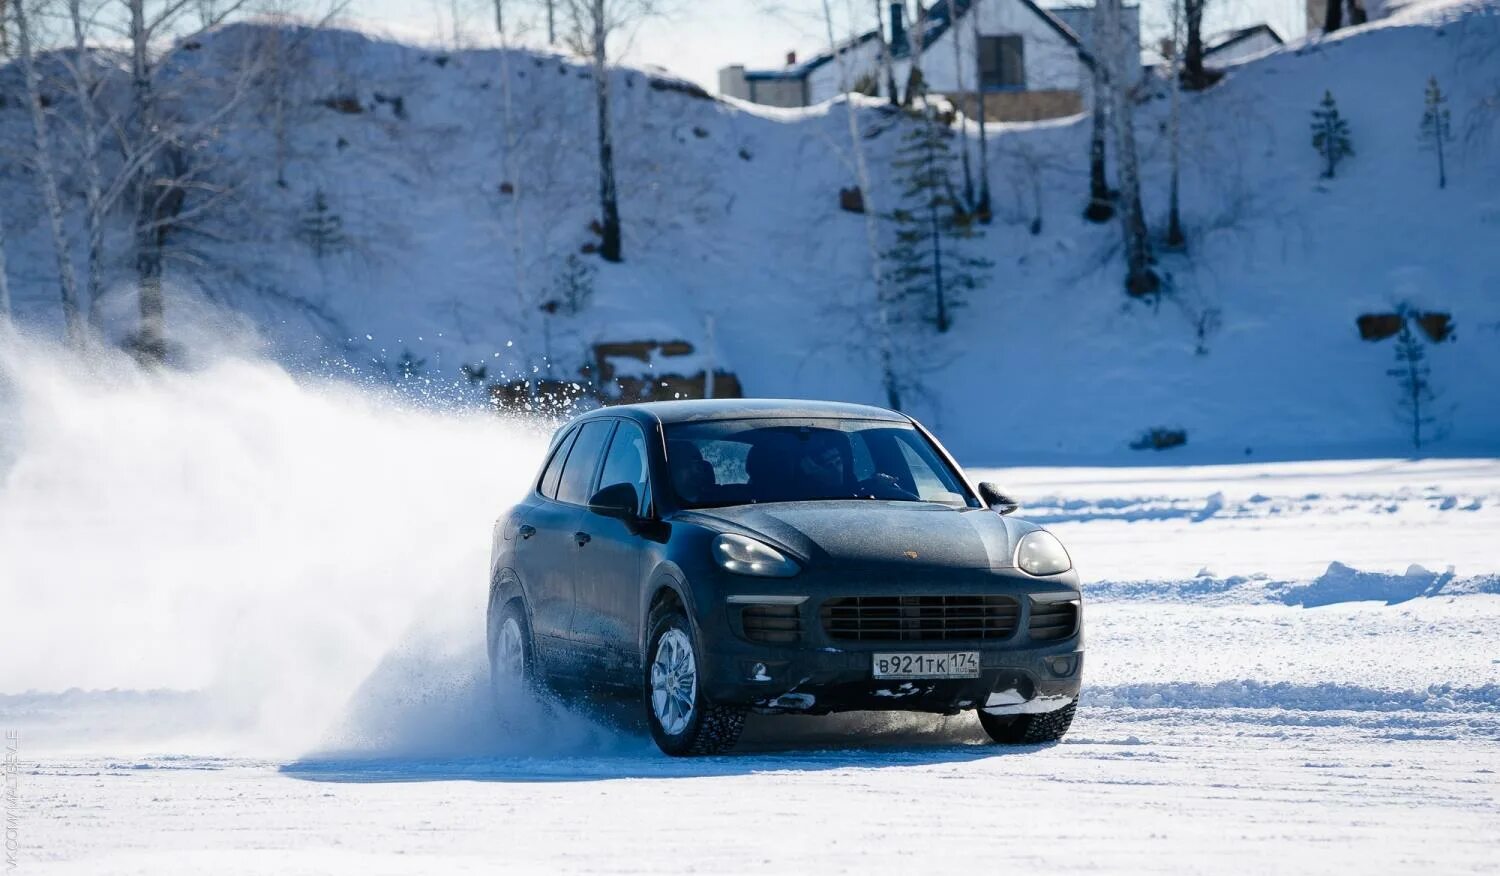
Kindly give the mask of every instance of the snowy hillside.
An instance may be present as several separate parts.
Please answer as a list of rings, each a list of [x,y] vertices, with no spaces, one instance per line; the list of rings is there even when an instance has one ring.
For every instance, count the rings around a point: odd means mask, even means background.
[[[854,185],[844,104],[788,112],[693,96],[663,74],[622,68],[612,75],[626,261],[614,266],[579,252],[593,241],[596,189],[590,72],[568,60],[517,51],[440,54],[336,30],[285,35],[291,47],[283,149],[264,87],[233,104],[222,77],[190,93],[180,111],[207,115],[229,105],[213,174],[234,196],[203,219],[172,268],[171,330],[200,344],[210,302],[245,315],[288,363],[336,360],[397,376],[403,356],[429,378],[461,382],[460,366],[487,363],[489,378],[540,371],[575,378],[594,342],[689,339],[705,360],[737,373],[748,394],[883,400],[870,331],[873,294],[863,218],[839,209],[839,189]],[[991,173],[998,213],[980,248],[996,265],[948,334],[914,339],[931,353],[905,376],[920,387],[910,402],[967,461],[996,464],[1063,459],[1176,461],[1408,453],[1411,445],[1397,405],[1393,343],[1361,341],[1355,318],[1404,306],[1453,314],[1455,340],[1430,345],[1437,454],[1496,452],[1500,435],[1500,129],[1477,108],[1500,89],[1500,12],[1491,4],[1411,6],[1395,19],[1248,61],[1207,93],[1185,96],[1183,208],[1190,250],[1159,260],[1172,290],[1156,306],[1125,297],[1117,226],[1086,223],[1088,120],[990,127]],[[18,315],[25,325],[57,324],[51,246],[30,176],[12,160],[0,176]],[[1154,229],[1166,213],[1165,100],[1149,101],[1136,118],[1146,169],[1145,202]],[[1309,137],[1310,112],[1330,89],[1351,127],[1355,156],[1326,181]],[[1428,76],[1449,92],[1455,128],[1446,190],[1436,187],[1436,159],[1417,140]],[[905,121],[869,104],[859,118],[877,177],[875,203],[892,203],[891,161]],[[179,53],[183,71],[215,71],[267,39],[268,29],[240,25]],[[596,294],[576,316],[541,314],[574,253],[595,271]],[[114,264],[107,312],[118,335],[131,319],[130,264]],[[8,156],[22,155],[30,127],[17,101],[0,107],[0,139]],[[1186,429],[1188,445],[1161,456],[1127,446],[1150,427]]]

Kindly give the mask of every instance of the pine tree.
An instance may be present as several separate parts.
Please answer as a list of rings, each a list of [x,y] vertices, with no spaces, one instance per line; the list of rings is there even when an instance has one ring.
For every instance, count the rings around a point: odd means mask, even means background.
[[[1450,112],[1447,106],[1447,96],[1441,92],[1435,76],[1430,78],[1425,94],[1425,108],[1421,126],[1421,138],[1424,143],[1432,147],[1436,153],[1439,173],[1439,189],[1446,188],[1446,174],[1444,145],[1451,140]]]
[[[554,309],[570,316],[575,316],[587,306],[594,293],[595,268],[576,254],[570,254],[565,260],[559,273],[553,281],[552,300],[557,303]]]
[[[318,259],[341,248],[344,241],[342,226],[342,218],[331,210],[324,192],[320,187],[315,193],[309,206],[300,220],[300,234],[313,248]]]
[[[1331,91],[1325,91],[1325,95],[1320,104],[1319,108],[1313,111],[1312,134],[1312,144],[1323,158],[1325,162],[1325,169],[1322,176],[1330,179],[1335,177],[1337,165],[1344,158],[1354,155],[1351,142],[1349,127],[1346,120],[1340,115]]]
[[[1400,392],[1398,405],[1404,412],[1402,419],[1411,426],[1413,447],[1420,450],[1422,446],[1422,431],[1424,426],[1430,425],[1435,421],[1429,413],[1424,413],[1424,405],[1433,402],[1435,398],[1429,381],[1430,368],[1425,364],[1425,349],[1420,339],[1410,326],[1416,316],[1403,307],[1399,312],[1402,319],[1402,328],[1396,339],[1396,368],[1388,370],[1387,374],[1396,379]]]
[[[929,323],[942,333],[952,326],[953,311],[964,306],[966,294],[979,286],[983,279],[980,272],[992,266],[990,261],[965,254],[975,240],[983,236],[955,193],[953,173],[954,156],[948,142],[953,132],[931,118],[923,118],[905,134],[893,165],[903,185],[899,205],[888,217],[896,226],[896,244],[886,253],[893,290],[903,301],[914,306],[921,320]]]

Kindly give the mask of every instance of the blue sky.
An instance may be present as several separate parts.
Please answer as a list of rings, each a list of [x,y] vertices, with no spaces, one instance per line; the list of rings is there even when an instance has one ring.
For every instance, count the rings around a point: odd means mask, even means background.
[[[629,36],[626,57],[630,62],[657,64],[715,90],[717,69],[735,62],[762,67],[779,65],[789,50],[804,55],[827,45],[819,0],[669,0],[671,13],[641,23]],[[369,25],[401,37],[452,44],[489,44],[494,41],[492,0],[354,0],[348,12]],[[1215,31],[1264,21],[1272,24],[1287,39],[1303,34],[1302,0],[1209,0],[1206,30]],[[546,43],[535,11],[541,0],[508,0],[507,7],[526,30],[518,40],[530,46]],[[1167,0],[1146,0],[1143,9],[1143,22],[1147,40],[1165,31]],[[830,0],[836,14],[842,17],[850,9],[873,17],[872,0]],[[1041,0],[1041,5],[1064,5],[1068,0]],[[861,27],[869,27],[868,19],[860,19]]]

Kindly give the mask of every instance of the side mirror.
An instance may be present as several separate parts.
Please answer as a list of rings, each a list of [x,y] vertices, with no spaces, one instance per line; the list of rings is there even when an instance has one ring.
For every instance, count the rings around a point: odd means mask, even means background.
[[[633,484],[619,483],[601,489],[591,497],[588,504],[590,511],[603,516],[633,521],[638,515],[639,499]]]
[[[1008,515],[1018,510],[1019,504],[1000,490],[998,486],[988,482],[984,482],[979,485],[980,496],[989,508],[1002,515]]]

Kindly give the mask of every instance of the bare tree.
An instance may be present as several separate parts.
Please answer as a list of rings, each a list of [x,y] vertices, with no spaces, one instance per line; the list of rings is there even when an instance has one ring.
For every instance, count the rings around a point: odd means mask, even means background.
[[[574,51],[592,60],[596,107],[601,239],[599,253],[606,261],[620,262],[623,258],[613,139],[610,114],[609,59],[608,51],[610,38],[623,28],[659,12],[659,0],[566,0],[572,29],[571,40]]]
[[[965,68],[962,44],[962,29],[959,22],[957,5],[950,3],[949,10],[950,21],[949,28],[952,38],[957,92],[965,95]],[[976,209],[976,197],[970,159],[970,152],[966,129],[960,141],[961,162],[964,184],[963,206],[965,210],[972,215]],[[975,96],[982,127],[984,115],[981,90],[976,87]],[[977,12],[971,11],[971,16],[977,20]]]
[[[1107,222],[1114,217],[1113,197],[1106,178],[1108,110],[1107,78],[1102,56],[1085,56],[1085,62],[1089,66],[1092,80],[1092,103],[1089,164],[1090,168],[1090,197],[1084,213],[1085,219],[1097,223]],[[1098,46],[1098,33],[1093,43]],[[1096,6],[1096,22],[1099,13]]]
[[[73,37],[73,54],[67,61],[79,114],[79,163],[83,171],[87,252],[87,285],[86,304],[89,325],[97,329],[99,325],[104,286],[104,203],[103,176],[100,164],[103,131],[100,122],[97,100],[101,80],[97,76],[93,55],[87,43],[88,22],[85,17],[81,0],[67,0],[68,15]]]
[[[978,48],[981,34],[978,13],[970,14],[971,32],[973,40],[973,62],[975,66],[976,100],[979,131],[979,189],[974,209],[974,213],[981,223],[989,224],[993,214],[989,168],[989,153],[987,131],[987,116],[984,98],[982,73],[979,67],[980,62]]]
[[[1171,56],[1169,60],[1170,98],[1169,129],[1169,155],[1170,171],[1169,214],[1166,244],[1169,248],[1180,249],[1186,246],[1186,239],[1181,225],[1179,191],[1180,187],[1181,91],[1184,76],[1181,66],[1181,36],[1184,7],[1195,3],[1200,7],[1199,14],[1201,18],[1201,0],[1171,0]],[[1189,41],[1190,47],[1194,38],[1190,30]]]
[[[524,325],[528,323],[533,310],[527,283],[524,236],[526,227],[525,204],[529,188],[516,175],[516,158],[519,140],[515,115],[511,63],[510,37],[503,10],[504,0],[495,0],[496,26],[500,42],[500,54],[503,137],[500,161],[502,178],[511,186],[509,205],[511,209],[512,231],[511,236],[517,320]],[[546,367],[552,367],[550,351],[545,351]]]
[[[127,159],[122,179],[135,196],[134,256],[137,279],[140,327],[131,344],[144,361],[162,361],[166,355],[164,279],[166,243],[181,223],[189,189],[201,186],[200,169],[193,166],[190,141],[209,130],[244,97],[251,70],[246,64],[230,99],[208,117],[187,125],[163,110],[158,80],[161,58],[155,49],[162,39],[186,29],[183,42],[195,41],[204,32],[224,22],[244,5],[246,0],[231,0],[197,7],[199,18],[196,29],[185,20],[190,6],[183,0],[123,0],[128,14],[127,28],[132,88],[128,122],[121,126]]]
[[[1097,0],[1095,25],[1103,58],[1100,67],[1105,73],[1105,94],[1109,102],[1111,126],[1115,140],[1120,188],[1119,211],[1127,266],[1126,289],[1131,296],[1144,296],[1160,290],[1160,279],[1152,268],[1153,258],[1140,195],[1139,167],[1133,122],[1134,95],[1132,85],[1134,73],[1126,63],[1125,29],[1120,0]]]
[[[897,373],[891,323],[889,281],[881,253],[878,213],[874,201],[874,189],[858,121],[854,95],[848,92],[849,74],[846,60],[838,48],[829,0],[821,0],[828,41],[839,71],[840,92],[844,94],[849,134],[857,181],[862,195],[873,285],[875,291],[877,344],[882,382],[888,408],[901,410],[901,388]]]
[[[1182,55],[1183,63],[1180,70],[1174,69],[1174,74],[1181,77],[1183,86],[1190,90],[1200,90],[1214,83],[1219,77],[1205,67],[1205,49],[1202,37],[1202,24],[1205,6],[1208,0],[1172,0],[1173,55]],[[1185,26],[1185,43],[1183,32]]]
[[[885,31],[885,0],[872,0],[874,7],[875,34],[879,42],[879,61],[880,77],[888,99],[893,105],[899,102],[898,91],[894,73],[892,49]]]
[[[26,95],[32,121],[34,153],[32,160],[48,217],[57,265],[66,338],[69,344],[78,347],[84,345],[85,329],[79,304],[77,280],[65,227],[65,214],[54,162],[54,148],[34,55],[29,0],[14,0],[11,5],[14,17],[16,42],[21,63]]]
[[[8,270],[6,250],[5,217],[4,204],[0,201],[0,332],[4,332],[10,326],[12,315],[12,306],[8,278]]]

